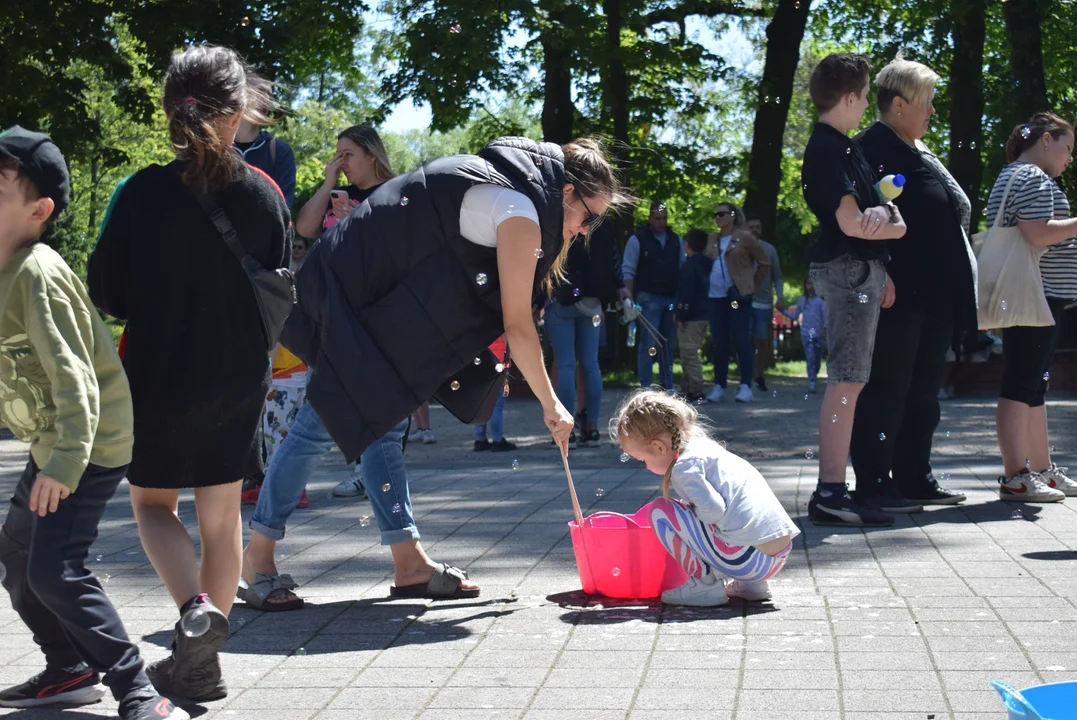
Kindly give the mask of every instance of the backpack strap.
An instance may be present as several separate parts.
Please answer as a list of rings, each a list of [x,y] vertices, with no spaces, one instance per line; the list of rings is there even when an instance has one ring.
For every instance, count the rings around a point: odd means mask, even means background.
[[[275,137],[271,139],[269,147],[270,148],[271,160],[272,166],[275,167],[277,154],[277,140]]]
[[[225,213],[209,195],[191,188],[192,192],[205,212],[210,218],[227,245],[241,263],[248,254],[239,241],[237,232]]]

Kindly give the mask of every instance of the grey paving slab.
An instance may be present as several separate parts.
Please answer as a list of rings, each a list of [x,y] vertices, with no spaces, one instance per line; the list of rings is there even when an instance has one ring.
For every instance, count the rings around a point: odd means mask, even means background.
[[[946,402],[936,439],[935,472],[969,495],[968,504],[899,517],[893,528],[870,530],[813,527],[804,516],[817,469],[803,454],[816,445],[817,396],[804,401],[797,382],[777,380],[778,396],[759,397],[753,405],[705,406],[719,437],[758,466],[803,530],[784,572],[773,580],[774,602],[701,610],[582,597],[566,521],[572,516],[564,476],[532,402],[510,398],[506,430],[522,447],[512,454],[472,453],[470,430],[433,408],[438,445],[409,447],[408,460],[416,517],[429,555],[465,567],[484,588],[480,599],[445,603],[388,600],[392,564],[372,527],[359,523],[371,511],[362,501],[330,498],[330,490],[349,470],[335,457],[328,457],[307,485],[312,507],[295,514],[277,554],[281,569],[297,577],[308,606],[297,613],[265,614],[237,605],[222,666],[232,691],[227,699],[195,709],[204,718],[355,720],[485,720],[489,719],[660,720],[700,715],[719,720],[924,720],[979,720],[1005,716],[989,681],[1001,678],[1018,687],[1077,679],[1077,500],[1038,508],[998,502],[991,398]],[[125,485],[109,506],[87,565],[99,576],[148,661],[165,656],[176,611],[140,546]],[[573,452],[571,461],[584,511],[632,511],[657,495],[659,479],[607,446]],[[0,599],[0,684],[15,684],[38,671],[41,657],[6,599]],[[1077,437],[1077,395],[1053,397],[1051,426],[1060,465],[1076,453],[1062,439]],[[0,494],[10,493],[27,454],[16,442],[0,440]],[[17,718],[91,718],[115,715],[112,699],[76,712],[0,710]],[[189,529],[196,530],[191,492],[183,492],[179,514]],[[609,391],[603,405],[610,411],[619,394]]]

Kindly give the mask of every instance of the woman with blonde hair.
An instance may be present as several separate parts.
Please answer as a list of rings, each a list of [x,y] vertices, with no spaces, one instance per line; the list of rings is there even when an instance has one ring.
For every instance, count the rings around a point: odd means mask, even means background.
[[[857,497],[888,512],[918,512],[924,504],[954,504],[964,501],[965,495],[939,486],[930,466],[932,437],[940,418],[938,395],[947,351],[955,338],[977,331],[975,262],[969,243],[971,205],[965,193],[922,139],[935,111],[932,101],[938,75],[927,66],[898,57],[879,72],[877,79],[877,105],[882,117],[857,139],[878,180],[890,175],[904,175],[904,191],[894,201],[906,221],[906,236],[888,246],[890,254],[869,379],[856,406],[851,446]]]

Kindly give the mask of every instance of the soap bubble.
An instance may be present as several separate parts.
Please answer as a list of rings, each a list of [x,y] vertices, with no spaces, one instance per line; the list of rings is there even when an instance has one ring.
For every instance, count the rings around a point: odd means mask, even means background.
[[[3,582],[4,579],[6,579],[6,566],[0,561],[0,582]]]
[[[404,207],[408,205],[409,204],[409,200],[407,196],[402,196],[400,200],[400,206]]]
[[[832,423],[836,423],[838,421],[838,417],[836,414],[832,416]]]
[[[605,497],[604,496],[606,491],[602,488],[596,488],[595,491],[595,496],[599,498]]]
[[[815,328],[809,328],[809,332],[808,333],[810,338],[814,338],[816,334],[816,332]]]
[[[371,517],[366,515],[362,515],[359,520],[360,527],[368,527],[371,522]]]
[[[1045,381],[1049,381],[1050,377],[1050,373],[1049,372],[1045,372],[1043,376],[1043,380]]]
[[[520,468],[520,464],[518,460],[514,458],[511,464],[512,469],[515,470],[519,470]]]
[[[878,172],[882,173],[883,171],[884,173],[884,165],[880,164],[878,167]]]
[[[846,154],[851,154],[851,148],[847,147],[846,150]]]
[[[385,492],[389,492],[391,489],[391,484],[389,483],[384,483],[382,487],[382,491]]]
[[[1007,304],[1005,300],[1001,300],[1000,306],[1001,310],[1005,311],[1007,308]]]
[[[594,327],[600,327],[602,320],[601,315],[595,314],[592,318],[592,323]]]
[[[977,142],[975,141],[971,141],[969,145],[970,149],[976,150],[977,146]]]
[[[505,368],[505,366],[501,363],[497,363],[495,366],[495,371],[499,373],[503,372]]]
[[[104,574],[100,576],[102,580],[102,582],[107,584],[110,580],[112,576],[108,573],[104,573]]]
[[[478,357],[477,356],[474,360],[474,365],[478,366],[481,365],[482,360]]]
[[[461,384],[457,381],[455,380],[450,384],[451,390],[455,391],[459,390]]]
[[[735,310],[739,309],[739,305],[738,301],[735,300],[731,302],[731,308]]]
[[[100,563],[103,559],[103,555],[101,554],[97,554],[95,558],[95,561]]]
[[[859,292],[857,296],[859,303],[863,304],[867,303],[869,299],[868,295]]]
[[[942,478],[943,480],[948,481],[952,478],[950,473],[943,473]]]
[[[1021,133],[1022,138],[1027,139],[1031,136],[1031,129],[1027,125],[1022,128]]]
[[[575,297],[579,297],[581,293],[580,289],[577,287],[573,289],[573,296]]]
[[[392,511],[394,514],[398,514],[402,513],[402,505],[398,502],[392,506]]]
[[[805,394],[804,396],[804,400],[808,400],[809,398],[809,394]]]
[[[772,393],[773,398],[778,396],[778,392],[779,391],[775,390]]]
[[[458,34],[462,32],[462,27],[458,22],[450,27],[450,34]]]
[[[848,405],[848,398],[846,397],[842,397],[841,400],[841,404],[846,405]]]
[[[620,461],[623,463],[627,463],[630,458],[630,457],[626,452],[622,452],[622,453],[620,457]]]
[[[886,436],[885,433],[880,433],[879,435],[879,439],[880,441],[884,441],[886,440]]]
[[[190,638],[203,636],[210,628],[211,622],[211,618],[203,605],[197,605],[186,612],[181,619],[180,625],[183,632],[186,637]]]
[[[814,454],[812,450],[809,450],[805,452],[805,458],[811,460],[814,456]]]
[[[653,346],[648,349],[648,353],[651,357],[655,357],[657,354],[657,349]]]
[[[1019,509],[1015,509],[1010,513],[1009,519],[1016,520],[1020,520],[1024,519],[1023,512]]]
[[[240,24],[242,27],[246,27],[250,25],[250,20],[249,16],[245,16],[241,19]]]
[[[481,286],[485,286],[488,282],[488,278],[486,274],[481,272],[476,275],[476,283]]]
[[[301,647],[295,651],[294,655],[299,656],[304,656],[307,654],[305,648]]]
[[[614,577],[618,577],[621,573],[621,569],[617,567],[613,567],[615,568],[612,568],[611,572]]]
[[[544,256],[544,252],[541,248],[534,250],[534,254],[537,259],[542,259]]]
[[[950,431],[946,431],[945,435],[947,438],[951,437],[951,433]]]

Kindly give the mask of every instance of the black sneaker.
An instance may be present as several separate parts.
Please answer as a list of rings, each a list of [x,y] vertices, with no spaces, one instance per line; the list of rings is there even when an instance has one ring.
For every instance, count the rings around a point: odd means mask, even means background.
[[[825,490],[818,489],[812,494],[808,507],[808,515],[810,520],[817,525],[859,527],[882,527],[892,525],[894,521],[894,516],[857,502],[849,493],[847,486],[843,486],[842,491],[836,493]]]
[[[880,494],[873,496],[865,496],[856,492],[852,493],[853,497],[862,505],[893,514],[897,513],[904,514],[923,512],[923,506],[904,497],[895,487],[885,487]]]
[[[23,708],[53,705],[86,705],[98,702],[106,694],[106,689],[100,683],[101,679],[99,674],[91,670],[84,663],[72,668],[62,669],[48,668],[22,684],[0,691],[0,707]]]
[[[491,450],[494,452],[504,452],[514,450],[518,447],[516,444],[506,439],[501,439],[503,440],[491,442]]]
[[[222,676],[219,660],[219,652],[227,640],[229,629],[228,618],[203,594],[194,598],[183,607],[183,618],[176,624],[172,655],[147,667],[146,672],[157,691],[162,694],[195,702],[218,700],[227,696],[227,688]],[[210,626],[203,634],[189,637],[184,630],[185,620],[198,608],[209,616]]]
[[[961,503],[967,499],[965,494],[947,489],[940,486],[935,478],[930,473],[927,477],[927,483],[924,488],[911,493],[910,499],[923,505],[953,505]]]
[[[601,443],[600,435],[597,429],[582,433],[580,443],[579,443],[581,447],[590,448],[599,447]]]
[[[478,452],[490,450],[492,447],[492,443],[488,440],[475,440],[474,443],[474,451]]]
[[[765,378],[761,376],[755,379],[755,382],[759,390],[765,392],[769,390],[766,385]]]
[[[157,697],[135,703],[121,704],[119,712],[121,720],[190,720],[190,715],[166,698]]]

